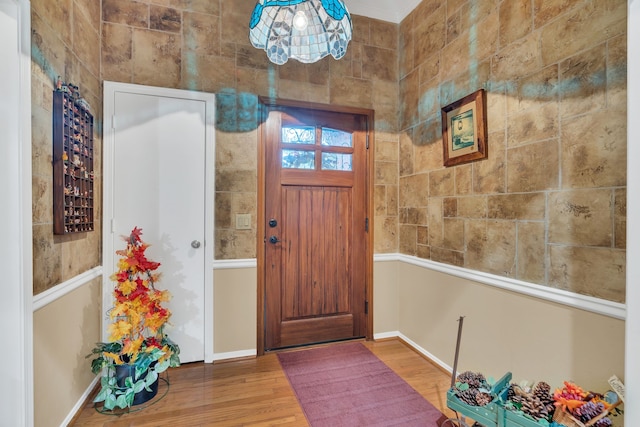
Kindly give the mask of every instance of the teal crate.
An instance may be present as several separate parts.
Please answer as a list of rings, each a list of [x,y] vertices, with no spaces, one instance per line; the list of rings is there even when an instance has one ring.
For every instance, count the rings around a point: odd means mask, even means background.
[[[448,408],[464,416],[470,418],[486,427],[504,427],[504,410],[499,404],[501,392],[508,386],[513,374],[509,372],[491,387],[490,393],[495,396],[492,402],[484,406],[475,406],[469,405],[461,401],[455,394],[454,390],[450,389],[447,393],[447,404]]]

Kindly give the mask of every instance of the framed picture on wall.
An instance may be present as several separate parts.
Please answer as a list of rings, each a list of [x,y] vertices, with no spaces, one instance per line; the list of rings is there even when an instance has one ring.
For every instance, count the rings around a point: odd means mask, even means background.
[[[442,108],[442,131],[444,150],[444,166],[449,167],[485,158],[487,157],[486,97],[484,89],[481,89],[469,95]]]

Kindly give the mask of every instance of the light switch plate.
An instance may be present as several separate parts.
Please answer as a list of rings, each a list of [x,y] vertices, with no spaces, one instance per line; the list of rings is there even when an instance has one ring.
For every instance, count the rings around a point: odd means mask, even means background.
[[[236,229],[243,230],[251,229],[251,214],[236,214]]]

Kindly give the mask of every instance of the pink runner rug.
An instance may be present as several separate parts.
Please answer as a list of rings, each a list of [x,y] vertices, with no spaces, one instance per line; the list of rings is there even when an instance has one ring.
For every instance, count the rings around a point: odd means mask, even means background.
[[[280,362],[309,422],[312,427],[335,426],[427,426],[432,427],[439,426],[447,418],[364,346],[360,343],[345,343],[304,350],[277,354]]]

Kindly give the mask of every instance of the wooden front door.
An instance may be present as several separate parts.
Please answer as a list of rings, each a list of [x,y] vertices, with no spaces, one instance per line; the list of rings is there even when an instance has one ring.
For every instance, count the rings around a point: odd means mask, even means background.
[[[369,251],[367,171],[367,115],[331,112],[289,107],[270,107],[264,128],[263,138],[265,162],[264,225],[264,350],[368,336],[367,255]]]

